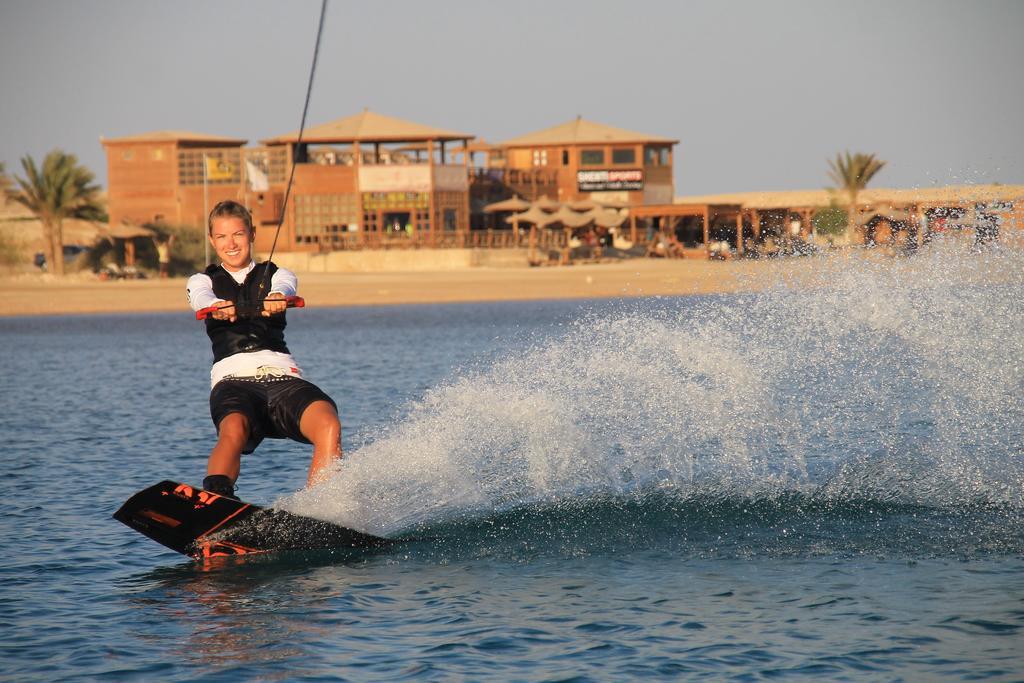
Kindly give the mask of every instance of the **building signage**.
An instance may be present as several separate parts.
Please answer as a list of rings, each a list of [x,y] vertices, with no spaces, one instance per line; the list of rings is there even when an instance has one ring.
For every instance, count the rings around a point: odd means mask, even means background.
[[[431,168],[427,165],[411,165],[407,166],[389,165],[364,165],[359,167],[359,187],[361,192],[431,192]]]
[[[452,165],[435,165],[433,168],[434,175],[433,182],[433,189],[439,191],[446,191],[467,192],[469,188],[469,182],[468,173],[466,167],[461,165],[456,166]]]
[[[582,170],[577,172],[578,191],[583,192],[606,191],[638,191],[644,189],[643,169],[631,169],[629,170]]]
[[[364,210],[379,210],[402,209],[406,210],[429,209],[430,193],[404,192],[375,192],[362,194],[362,202]]]

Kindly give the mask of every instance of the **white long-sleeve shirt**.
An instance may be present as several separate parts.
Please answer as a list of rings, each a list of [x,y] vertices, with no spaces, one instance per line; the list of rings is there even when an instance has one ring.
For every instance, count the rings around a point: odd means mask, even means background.
[[[254,376],[261,367],[275,368],[291,376],[301,377],[302,373],[294,358],[289,354],[266,350],[236,353],[213,364],[211,371],[211,387],[224,378],[235,376]],[[214,293],[212,279],[204,273],[196,273],[187,281],[186,292],[190,306],[195,311],[212,306],[222,299]],[[279,293],[285,296],[293,296],[297,294],[297,277],[292,271],[279,267],[272,277],[270,284],[271,293]],[[244,283],[246,277],[255,267],[255,262],[250,262],[248,267],[239,271],[226,270],[238,284]]]

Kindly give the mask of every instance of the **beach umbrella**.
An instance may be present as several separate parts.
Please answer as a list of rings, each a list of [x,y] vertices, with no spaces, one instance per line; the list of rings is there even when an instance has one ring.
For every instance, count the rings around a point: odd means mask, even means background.
[[[567,203],[568,206],[575,211],[583,212],[592,210],[600,207],[603,205],[592,199],[587,198],[578,200]]]
[[[565,264],[569,263],[571,258],[570,241],[572,230],[589,224],[592,221],[584,214],[573,211],[567,206],[562,206],[555,213],[548,215],[546,220],[538,224],[539,227],[546,227],[558,225],[562,226],[565,232],[565,245],[562,250],[561,263]]]
[[[600,208],[595,208],[586,214],[597,226],[605,228],[619,227],[625,222],[626,216],[612,209]]]
[[[528,210],[518,213],[514,213],[504,220],[516,227],[520,223],[525,223],[537,225],[549,218],[549,214],[544,212],[536,206],[530,206]]]
[[[538,224],[541,227],[546,227],[558,223],[562,224],[565,228],[577,228],[588,224],[592,221],[587,215],[573,211],[566,206],[563,206],[555,212],[547,216],[546,220]]]
[[[525,211],[531,207],[530,203],[518,197],[514,197],[487,205],[483,208],[485,213],[505,212],[521,212]]]
[[[536,242],[536,231],[539,224],[543,221],[547,219],[548,215],[544,212],[532,204],[528,210],[518,213],[514,213],[506,218],[506,222],[511,223],[516,244],[518,244],[519,236],[519,224],[525,223],[530,225],[529,243],[530,247],[529,259],[533,262]]]
[[[557,210],[562,206],[561,203],[551,199],[546,195],[542,195],[539,199],[535,200],[532,205],[544,211],[553,212]]]
[[[550,215],[532,204],[528,210],[519,213],[515,213],[505,219],[512,225],[516,240],[518,244],[519,227],[520,223],[526,223],[530,225],[530,229],[528,241],[529,245],[529,253],[528,258],[531,263],[535,262],[535,257],[537,238],[537,229],[541,222],[546,220]]]
[[[632,205],[628,200],[605,199],[597,200],[598,204],[606,208],[620,209],[624,208],[628,208]]]

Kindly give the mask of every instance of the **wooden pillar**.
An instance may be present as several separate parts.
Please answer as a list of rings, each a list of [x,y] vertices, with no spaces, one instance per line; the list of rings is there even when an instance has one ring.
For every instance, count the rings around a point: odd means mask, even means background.
[[[760,241],[761,230],[760,219],[760,213],[756,209],[751,211],[751,217],[752,227],[755,238],[755,240]]]
[[[742,256],[744,252],[743,239],[743,215],[742,210],[738,210],[736,215],[737,237],[737,255]]]
[[[634,245],[636,244],[637,240],[637,223],[635,214],[631,210],[630,215],[630,238]]]
[[[709,209],[705,206],[703,213],[703,238],[705,250],[709,250]]]
[[[926,227],[926,216],[924,207],[918,204],[914,204],[912,207],[912,215],[916,225],[916,243],[918,247],[922,246],[924,243],[924,235]]]
[[[359,170],[361,163],[361,150],[359,140],[354,140],[352,144],[353,166],[355,173],[355,177],[358,224],[359,230],[360,242],[365,244],[367,227],[364,218],[365,209],[363,203],[362,191],[359,181]]]
[[[429,168],[429,174],[430,180],[428,200],[428,208],[430,232],[430,241],[432,246],[436,247],[438,239],[439,226],[436,211],[435,195],[433,179],[434,175],[433,140],[428,140],[426,149]]]
[[[471,228],[470,188],[470,165],[469,142],[467,138],[463,141],[463,161],[464,171],[466,175],[467,183],[467,188],[464,194],[463,209],[463,229],[468,232]]]
[[[466,174],[466,191],[465,198],[462,204],[463,214],[467,232],[472,227],[473,219],[469,203],[469,196],[471,183],[469,175],[471,170],[470,166],[469,149],[469,140],[462,140],[463,153],[462,158],[462,167]],[[495,219],[498,220],[498,214],[495,214]]]

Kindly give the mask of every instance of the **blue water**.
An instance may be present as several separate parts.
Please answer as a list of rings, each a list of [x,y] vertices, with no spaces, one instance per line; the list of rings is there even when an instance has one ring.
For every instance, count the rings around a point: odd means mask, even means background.
[[[239,493],[246,499],[409,540],[381,554],[325,552],[237,559],[206,566],[188,561],[111,520],[109,515],[133,492],[165,477],[199,482],[213,435],[207,409],[209,349],[200,326],[182,314],[22,318],[0,320],[0,339],[8,365],[0,407],[4,506],[0,558],[0,678],[14,680],[623,680],[636,679],[1024,680],[1024,257],[1013,249],[972,256],[937,249],[909,260],[823,260],[818,284],[780,282],[758,295],[652,299],[320,309],[313,306],[289,315],[289,344],[306,371],[341,406],[347,459],[327,484],[302,492],[309,455],[306,446],[271,440],[244,461]]]

